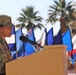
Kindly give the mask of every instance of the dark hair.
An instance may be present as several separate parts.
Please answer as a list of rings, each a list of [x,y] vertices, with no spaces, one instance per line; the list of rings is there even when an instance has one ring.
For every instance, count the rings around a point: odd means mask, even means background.
[[[0,24],[0,27],[3,27],[3,24]]]

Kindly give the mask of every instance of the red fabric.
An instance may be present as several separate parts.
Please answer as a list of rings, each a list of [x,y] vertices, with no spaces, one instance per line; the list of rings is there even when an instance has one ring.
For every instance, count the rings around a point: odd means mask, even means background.
[[[70,52],[68,52],[68,56],[72,56],[71,55],[76,53],[76,49],[74,49]]]

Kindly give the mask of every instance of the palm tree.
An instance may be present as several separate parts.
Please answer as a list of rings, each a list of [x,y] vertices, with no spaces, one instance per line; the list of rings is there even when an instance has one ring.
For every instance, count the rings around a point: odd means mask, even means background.
[[[25,8],[22,9],[22,13],[20,13],[20,17],[16,19],[21,23],[19,24],[17,24],[16,27],[20,28],[24,28],[24,26],[27,30],[28,31],[32,26],[35,30],[37,28],[42,29],[42,27],[45,27],[41,24],[42,18],[39,16],[36,15],[40,12],[36,11],[35,13],[34,8],[33,6],[27,6],[25,10]]]
[[[67,26],[71,23],[73,19],[75,19],[72,13],[74,12],[74,8],[73,10],[72,5],[71,3],[73,2],[69,2],[67,5],[65,0],[61,0],[57,1],[55,0],[54,2],[55,4],[54,5],[49,7],[51,9],[47,11],[49,11],[48,16],[49,14],[49,16],[47,20],[47,22],[55,23],[58,19],[60,22],[61,30],[62,34],[67,30]],[[58,18],[59,17],[61,18]]]

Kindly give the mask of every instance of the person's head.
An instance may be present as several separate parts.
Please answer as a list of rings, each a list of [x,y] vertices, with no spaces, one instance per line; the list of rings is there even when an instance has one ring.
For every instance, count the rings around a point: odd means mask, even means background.
[[[12,32],[12,28],[11,17],[10,17],[6,15],[0,15],[0,36],[4,39],[6,37],[10,37]]]

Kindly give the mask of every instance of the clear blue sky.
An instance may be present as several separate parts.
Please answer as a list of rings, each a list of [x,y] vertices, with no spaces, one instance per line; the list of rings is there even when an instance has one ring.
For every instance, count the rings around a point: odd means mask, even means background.
[[[54,0],[2,0],[0,1],[0,14],[5,14],[5,15],[8,15],[11,16],[12,19],[12,23],[15,24],[17,23],[16,19],[20,16],[20,14],[22,11],[21,11],[22,8],[26,8],[26,6],[29,6],[31,5],[34,6],[35,11],[39,11],[40,13],[38,14],[45,19],[44,20],[47,18],[48,10],[50,5],[52,5]],[[66,0],[67,2],[72,1],[75,2],[76,0]],[[41,32],[37,32],[38,34],[36,36],[39,36],[39,34],[41,34]],[[57,27],[54,28],[60,28],[56,25]],[[57,23],[56,24],[57,24]],[[59,23],[58,23],[59,24]],[[49,28],[49,27],[48,27]],[[57,29],[56,29],[57,30]]]
[[[19,15],[22,11],[20,10],[23,8],[27,8],[25,7],[31,5],[35,7],[35,11],[39,11],[40,13],[38,14],[44,18],[48,15],[47,14],[48,7],[54,2],[51,0],[52,1],[48,0],[1,0],[0,3],[0,14],[6,14],[12,17],[12,22],[15,23],[17,18],[17,17],[21,16]]]
[[[42,16],[45,20],[47,16],[47,11],[49,7],[49,6],[53,4],[53,0],[1,0],[0,3],[0,14],[4,14],[8,15],[12,17],[12,22],[15,23],[16,23],[16,21],[17,17],[21,16],[19,15],[22,11],[20,10],[23,8],[27,8],[25,7],[31,5],[35,7],[35,11],[39,11],[40,12],[40,16]],[[70,1],[76,1],[74,0],[67,0]]]

